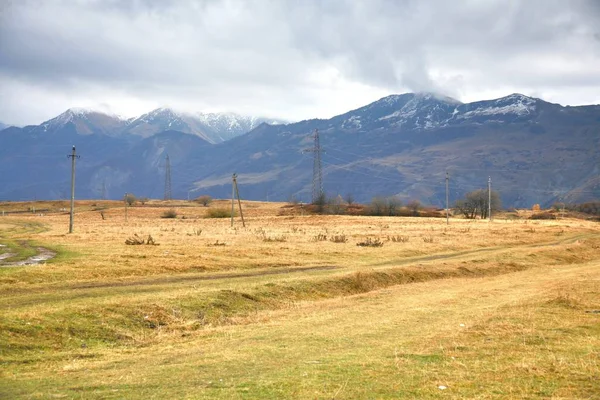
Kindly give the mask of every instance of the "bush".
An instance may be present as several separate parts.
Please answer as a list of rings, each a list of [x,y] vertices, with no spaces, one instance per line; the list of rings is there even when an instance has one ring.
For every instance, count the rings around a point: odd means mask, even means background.
[[[207,209],[206,218],[230,218],[231,216],[231,210],[226,208],[212,208],[208,210]],[[235,212],[234,215],[235,217]]]
[[[372,239],[368,236],[365,241],[357,243],[357,246],[364,247],[382,247],[384,243],[378,238]]]
[[[557,219],[556,215],[553,214],[549,212],[543,212],[539,213],[536,213],[530,216],[529,219],[534,220],[552,220]]]
[[[161,218],[175,218],[177,217],[177,213],[175,209],[171,209],[164,211],[161,216]]]
[[[137,200],[136,196],[132,194],[126,194],[124,198],[124,201],[128,204],[126,205],[132,206]]]
[[[132,237],[128,238],[125,242],[125,244],[130,245],[145,245],[143,244],[150,245],[158,245],[155,241],[151,235],[148,235],[147,239],[145,240],[136,234],[135,233]]]
[[[348,238],[343,234],[339,235],[333,235],[330,239],[331,242],[336,243],[346,243],[348,240]]]
[[[194,201],[206,207],[211,203],[212,203],[212,197],[208,195],[204,195],[197,197]]]
[[[311,241],[316,242],[322,241],[326,241],[328,237],[327,236],[326,234],[320,233],[319,233],[311,239]]]

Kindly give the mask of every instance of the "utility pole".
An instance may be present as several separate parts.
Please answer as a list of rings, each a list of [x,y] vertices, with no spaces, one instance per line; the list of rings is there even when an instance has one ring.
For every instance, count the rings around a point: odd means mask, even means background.
[[[233,227],[234,221],[234,208],[235,188],[235,181],[236,175],[235,172],[232,176],[232,188],[231,207],[231,227]]]
[[[165,175],[165,183],[164,200],[171,200],[172,198],[171,176],[171,168],[170,161],[168,153],[166,156]]]
[[[231,225],[233,228],[234,218],[234,208],[236,193],[237,197],[239,208],[241,219],[242,219],[243,227],[245,227],[245,222],[241,205],[241,199],[240,201],[239,191],[237,183],[237,175],[235,172],[232,176],[232,191],[231,214]]]
[[[445,186],[446,192],[446,214],[447,226],[449,223],[449,174],[447,170],[446,172],[446,176],[445,180],[446,188]]]
[[[235,189],[239,207],[241,219],[242,219],[243,227],[245,227],[245,223],[242,210],[241,201],[239,193],[239,189],[237,183],[237,174],[234,173],[233,176],[233,182]]]
[[[125,220],[127,223],[128,217],[128,193],[125,193],[124,199],[125,207]]]
[[[492,215],[491,196],[491,177],[492,176],[488,177],[488,216],[490,223],[492,219]]]
[[[73,232],[74,209],[75,189],[75,159],[81,157],[76,154],[76,149],[74,144],[72,150],[72,154],[67,156],[67,157],[71,158],[72,163],[71,176],[71,195],[70,210],[70,214],[69,233]]]
[[[319,131],[315,128],[313,139],[314,137],[314,144],[312,149],[305,150],[305,152],[313,152],[313,169],[312,192],[312,202],[313,204],[320,200],[323,194],[322,167],[321,155],[322,149],[320,143]]]

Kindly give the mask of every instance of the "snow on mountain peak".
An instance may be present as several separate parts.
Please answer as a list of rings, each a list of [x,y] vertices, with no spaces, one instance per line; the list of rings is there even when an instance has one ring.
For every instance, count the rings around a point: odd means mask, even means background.
[[[516,93],[495,100],[472,103],[473,106],[467,111],[457,117],[464,119],[481,116],[506,115],[524,116],[533,114],[536,109],[537,99]]]

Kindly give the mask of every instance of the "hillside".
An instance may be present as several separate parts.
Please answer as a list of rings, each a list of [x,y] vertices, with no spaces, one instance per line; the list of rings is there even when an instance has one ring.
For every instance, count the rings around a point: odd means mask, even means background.
[[[397,195],[405,200],[416,199],[440,207],[444,205],[446,170],[450,175],[450,200],[455,200],[468,191],[486,186],[490,176],[494,190],[499,190],[505,207],[529,207],[533,204],[549,205],[558,200],[577,202],[600,197],[599,167],[600,129],[600,106],[565,107],[515,93],[499,99],[464,104],[456,100],[427,93],[407,94],[391,96],[327,120],[309,120],[286,125],[260,124],[249,132],[220,143],[192,131],[190,123],[165,109],[150,118],[129,120],[86,114],[84,118],[73,110],[39,126],[5,129],[0,135],[2,141],[0,171],[7,179],[0,191],[2,199],[61,198],[69,186],[69,165],[66,154],[74,143],[82,157],[78,162],[77,195],[83,198],[99,197],[99,187],[106,186],[109,198],[120,198],[126,192],[148,197],[162,197],[164,185],[164,156],[170,154],[173,196],[181,198],[203,194],[224,198],[230,195],[231,173],[237,173],[242,197],[248,199],[288,200],[292,196],[302,201],[310,201],[313,159],[311,152],[313,132],[318,129],[321,137],[324,186],[329,195],[353,194],[356,200],[365,202],[378,195]],[[105,128],[115,126],[120,132]]]

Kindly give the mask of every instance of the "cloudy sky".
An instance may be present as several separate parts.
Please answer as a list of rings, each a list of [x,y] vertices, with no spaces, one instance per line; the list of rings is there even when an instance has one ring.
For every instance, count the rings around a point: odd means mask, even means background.
[[[390,94],[412,91],[431,91],[468,101],[493,98],[519,92],[566,105],[600,103],[600,0],[454,0],[222,0],[171,1],[163,0],[0,0],[0,121],[15,124],[37,124],[75,106],[100,109],[125,116],[135,116],[163,105],[186,111],[227,111],[295,120],[333,116]]]

